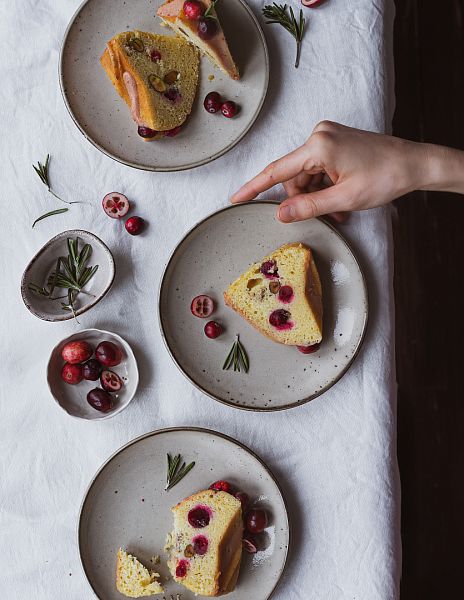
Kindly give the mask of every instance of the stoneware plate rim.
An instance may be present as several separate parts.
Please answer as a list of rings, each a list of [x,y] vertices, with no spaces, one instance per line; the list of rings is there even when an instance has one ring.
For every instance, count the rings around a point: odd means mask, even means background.
[[[95,597],[101,600],[94,588],[87,574],[82,555],[81,534],[81,525],[83,513],[88,496],[94,484],[107,465],[108,465],[120,454],[126,449],[147,438],[171,432],[192,432],[210,435],[219,437],[239,447],[246,452],[260,464],[264,470],[270,477],[276,488],[281,498],[285,510],[286,530],[287,538],[288,542],[286,547],[283,561],[277,576],[275,585],[265,600],[267,600],[273,596],[281,580],[287,564],[290,548],[292,543],[291,520],[287,501],[281,485],[271,469],[260,456],[243,443],[228,435],[213,429],[191,426],[177,426],[158,429],[146,433],[136,437],[121,446],[106,459],[97,470],[91,479],[84,493],[79,510],[76,530],[77,542],[80,564],[87,581]]]
[[[135,396],[139,383],[139,374],[137,360],[129,343],[120,335],[111,331],[94,328],[87,328],[78,331],[67,336],[57,342],[51,351],[47,364],[46,375],[48,389],[55,402],[69,417],[83,421],[91,421],[100,422],[112,418],[124,410],[128,406]],[[57,350],[61,345],[77,335],[82,336],[89,333],[97,333],[103,336],[108,335],[114,337],[121,343],[127,356],[127,360],[130,365],[131,375],[131,379],[135,385],[131,395],[115,410],[101,416],[97,416],[88,418],[72,414],[63,406],[55,395],[52,388],[52,384],[50,380],[50,368],[52,359]]]
[[[265,80],[261,98],[258,106],[251,120],[246,128],[230,143],[220,151],[209,157],[180,166],[170,167],[162,167],[143,165],[117,156],[93,139],[80,124],[77,118],[74,114],[69,103],[64,84],[63,66],[64,58],[64,52],[68,37],[75,22],[77,17],[87,3],[93,0],[83,0],[72,16],[66,28],[60,50],[58,65],[58,75],[60,88],[63,100],[67,110],[73,122],[81,133],[91,144],[105,155],[120,163],[140,170],[152,172],[174,172],[192,169],[209,163],[219,158],[225,154],[238,144],[252,128],[261,112],[266,98],[269,85],[270,70],[269,53],[265,36],[261,26],[256,16],[248,5],[244,0],[237,0],[245,9],[256,28],[264,51],[265,59],[264,70],[265,68]]]
[[[362,331],[354,351],[348,363],[339,373],[337,377],[333,379],[323,388],[307,397],[283,406],[261,407],[236,404],[219,397],[205,388],[188,374],[177,359],[168,342],[164,327],[161,306],[163,288],[169,267],[182,243],[199,227],[211,218],[226,211],[238,209],[243,206],[250,205],[279,205],[280,201],[268,200],[253,200],[249,202],[245,202],[224,207],[211,213],[192,226],[177,243],[168,260],[162,274],[158,290],[158,322],[162,338],[165,346],[174,363],[183,375],[199,390],[211,398],[225,405],[242,410],[257,412],[272,412],[286,410],[303,405],[320,396],[332,387],[349,371],[361,348],[367,331],[369,311],[369,302],[367,282],[364,272],[356,255],[350,245],[341,233],[325,218],[318,217],[316,218],[334,232],[350,253],[360,273],[365,301],[363,316]]]
[[[50,318],[46,317],[33,307],[33,302],[29,304],[29,298],[32,298],[26,290],[25,280],[30,270],[37,261],[40,260],[41,255],[53,244],[59,241],[61,242],[63,238],[75,236],[89,237],[102,248],[107,259],[110,277],[110,281],[102,291],[96,298],[75,311],[75,315],[78,316],[95,306],[108,292],[113,284],[115,276],[115,262],[111,251],[105,243],[96,235],[88,231],[80,229],[67,230],[56,235],[46,242],[35,254],[24,269],[21,280],[21,293],[22,299],[27,309],[35,316],[47,322],[62,322],[74,318],[73,313],[62,313]]]

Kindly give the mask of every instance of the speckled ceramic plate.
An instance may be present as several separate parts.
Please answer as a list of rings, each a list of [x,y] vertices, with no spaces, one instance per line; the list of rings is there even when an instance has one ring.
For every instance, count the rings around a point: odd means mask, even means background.
[[[89,486],[81,508],[78,531],[80,556],[85,573],[97,597],[103,600],[121,600],[115,586],[116,552],[120,546],[139,558],[147,567],[161,573],[166,599],[181,594],[181,600],[193,600],[196,596],[169,578],[164,549],[166,534],[172,530],[172,515],[170,508],[192,493],[207,488],[216,479],[226,479],[237,488],[247,492],[254,506],[265,508],[270,516],[269,524],[259,541],[261,549],[254,555],[244,554],[236,590],[226,596],[231,600],[265,600],[271,596],[283,572],[289,545],[289,527],[286,505],[278,483],[264,463],[250,450],[238,442],[218,432],[194,428],[172,428],[153,432],[137,438],[116,452],[101,468]],[[167,453],[175,454],[180,453],[185,461],[196,461],[193,470],[168,492],[164,491]],[[150,560],[155,554],[161,557],[160,563],[155,565]]]
[[[141,169],[159,171],[175,171],[195,167],[216,159],[237,144],[250,128],[258,116],[267,91],[269,72],[268,54],[264,35],[253,13],[242,0],[228,0],[218,5],[218,12],[232,52],[242,76],[241,81],[234,81],[213,65],[206,57],[202,57],[200,79],[196,100],[188,123],[182,132],[175,137],[148,143],[139,137],[128,108],[116,92],[100,64],[99,59],[105,48],[106,42],[117,33],[130,29],[135,29],[167,35],[175,35],[168,28],[161,27],[159,18],[154,15],[162,0],[86,0],[73,17],[65,34],[60,57],[60,83],[65,103],[75,123],[87,139],[104,153],[123,163]],[[226,98],[235,101],[242,109],[234,119],[226,119],[220,114],[207,114],[202,105],[205,95],[215,89]]]
[[[170,258],[161,282],[159,300],[160,325],[168,349],[173,359],[191,382],[211,397],[236,407],[252,410],[274,410],[291,408],[314,398],[335,384],[350,366],[360,347],[367,323],[368,305],[366,284],[359,265],[352,251],[338,232],[323,220],[315,219],[305,222],[283,225],[275,219],[275,203],[255,202],[232,206],[215,213],[194,227],[181,241]],[[304,356],[295,348],[276,343],[263,336],[231,309],[225,306],[222,295],[227,286],[252,264],[282,245],[291,242],[303,242],[313,249],[323,288],[323,343],[316,353]],[[217,309],[212,317],[224,325],[225,331],[218,339],[210,340],[203,333],[205,320],[194,317],[190,310],[191,301],[197,294],[207,294],[216,301]],[[250,358],[250,369],[248,374],[222,370],[222,365],[237,332]]]

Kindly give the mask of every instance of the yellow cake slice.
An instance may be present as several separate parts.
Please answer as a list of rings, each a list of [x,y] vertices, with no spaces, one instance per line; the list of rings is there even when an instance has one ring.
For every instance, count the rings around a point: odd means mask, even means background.
[[[169,554],[168,567],[174,579],[192,592],[205,596],[217,596],[228,593],[234,589],[238,577],[241,559],[243,526],[241,504],[237,498],[224,491],[204,490],[190,496],[175,506],[172,510],[174,517],[174,529],[168,536],[166,548]]]
[[[145,597],[163,593],[163,588],[157,580],[159,573],[150,572],[133,556],[129,554],[120,548],[117,554],[116,579],[116,586],[119,592],[128,597],[133,598]]]
[[[284,245],[255,264],[230,285],[224,294],[225,303],[235,310],[260,332],[273,340],[284,344],[300,346],[309,346],[322,342],[322,290],[319,275],[310,249],[300,242]]]
[[[186,3],[182,0],[168,0],[157,9],[158,16],[179,35],[184,37],[194,44],[205,54],[223,71],[233,79],[237,80],[241,77],[230,52],[226,39],[213,4],[210,0],[196,0]],[[195,19],[184,4],[199,4],[200,17]],[[199,27],[203,28],[204,32],[200,32]],[[209,16],[204,16],[207,11]]]
[[[145,138],[164,137],[164,132],[168,132],[182,125],[190,114],[196,93],[199,76],[199,52],[193,45],[176,36],[164,36],[135,30],[118,34],[109,41],[100,61],[108,76],[119,94],[131,109],[132,117],[139,127],[139,134]]]

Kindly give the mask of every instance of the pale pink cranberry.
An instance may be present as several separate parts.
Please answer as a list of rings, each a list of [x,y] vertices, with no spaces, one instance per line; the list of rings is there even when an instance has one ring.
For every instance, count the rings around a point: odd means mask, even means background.
[[[278,293],[278,300],[283,303],[287,304],[292,302],[294,298],[294,294],[293,290],[291,286],[286,285],[281,287]]]
[[[204,535],[200,535],[195,537],[194,537],[192,541],[193,543],[193,547],[196,554],[201,556],[205,554],[207,554],[206,553],[208,549],[208,540]]]
[[[176,567],[176,577],[180,578],[184,578],[186,576],[189,566],[189,562],[186,560],[181,560],[180,559]]]

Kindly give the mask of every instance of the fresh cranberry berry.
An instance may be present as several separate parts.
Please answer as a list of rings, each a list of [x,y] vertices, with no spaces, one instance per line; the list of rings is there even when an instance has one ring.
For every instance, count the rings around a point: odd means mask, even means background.
[[[204,40],[209,40],[213,38],[217,34],[218,30],[218,24],[217,20],[211,17],[201,17],[198,19],[197,32],[199,37]]]
[[[148,127],[143,126],[139,126],[138,129],[138,135],[142,137],[147,139],[152,138],[156,136],[158,132]]]
[[[288,304],[289,303],[293,300],[294,296],[294,294],[293,290],[291,286],[286,285],[281,287],[278,293],[278,299],[280,302]]]
[[[165,131],[164,135],[166,136],[164,137],[174,137],[182,130],[182,126],[178,126],[170,130]]]
[[[231,484],[228,482],[223,480],[219,480],[210,485],[209,489],[219,491],[223,491],[229,493],[231,492]]]
[[[150,59],[154,62],[160,61],[161,59],[161,54],[156,48],[152,48],[150,52]]]
[[[191,303],[191,311],[194,316],[201,318],[205,318],[210,316],[214,311],[215,307],[213,299],[206,295],[199,295],[194,298]]]
[[[100,376],[101,369],[101,365],[97,359],[91,359],[83,364],[83,375],[84,379],[92,381],[96,381]]]
[[[291,315],[290,312],[283,309],[279,309],[274,311],[273,311],[269,317],[269,323],[274,326],[277,327],[284,325],[287,323]]]
[[[306,354],[311,354],[319,350],[320,347],[320,343],[318,343],[308,346],[297,346],[297,348],[301,353]]]
[[[305,6],[310,8],[314,8],[321,4],[324,1],[322,0],[302,0],[302,4]]]
[[[241,503],[242,511],[245,510],[249,503],[249,497],[246,493],[242,492],[236,492],[235,496],[240,502]]]
[[[236,103],[232,101],[225,101],[221,106],[221,111],[224,116],[228,118],[232,118],[236,115],[238,110],[237,107]]]
[[[204,528],[209,524],[210,520],[210,511],[205,507],[201,506],[197,506],[189,511],[188,516],[188,520],[191,526],[195,528]]]
[[[267,526],[268,521],[266,512],[261,509],[252,509],[247,513],[246,518],[246,527],[247,531],[253,534],[260,533],[264,530]]]
[[[186,0],[183,5],[183,11],[188,20],[197,20],[205,13],[205,9],[202,3],[196,0]]]
[[[89,359],[93,353],[93,349],[87,341],[83,340],[75,340],[67,343],[62,349],[61,354],[63,360],[70,364],[75,364],[83,362]]]
[[[211,339],[214,339],[218,337],[222,334],[223,330],[223,329],[221,325],[215,321],[211,321],[205,324],[204,331],[206,336]]]
[[[142,218],[135,216],[128,219],[125,223],[125,227],[127,232],[132,235],[139,235],[142,231],[146,222]]]
[[[112,342],[108,341],[103,341],[96,347],[95,354],[96,358],[100,364],[106,367],[113,367],[119,365],[123,358],[123,354],[119,346]]]
[[[201,535],[200,535],[193,538],[193,547],[196,554],[201,556],[206,554],[206,553],[208,549],[208,540],[205,536]]]
[[[101,412],[108,412],[114,406],[113,399],[111,394],[104,390],[100,388],[95,388],[87,393],[87,402],[95,409]]]
[[[185,577],[187,573],[189,566],[189,562],[186,560],[180,560],[177,565],[176,568],[176,577],[181,578]]]
[[[214,91],[207,94],[204,100],[204,107],[206,111],[212,114],[217,112],[221,109],[222,100],[220,94]]]
[[[270,279],[274,279],[279,277],[277,263],[273,260],[268,260],[270,261],[266,261],[260,266],[260,271],[266,278]]]
[[[164,93],[164,97],[173,103],[179,103],[181,100],[181,95],[178,90],[174,88],[170,88]]]
[[[63,380],[68,384],[75,385],[81,382],[83,378],[83,368],[81,364],[73,364],[65,363],[62,369],[61,376]]]

